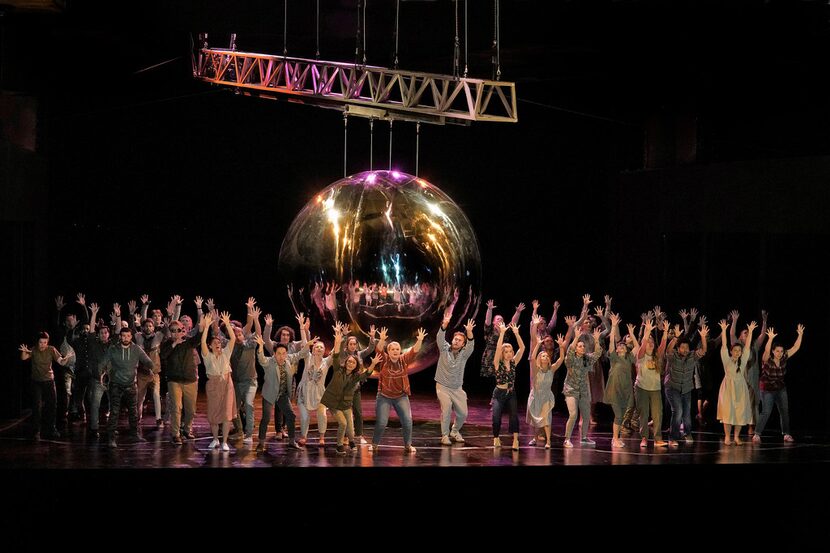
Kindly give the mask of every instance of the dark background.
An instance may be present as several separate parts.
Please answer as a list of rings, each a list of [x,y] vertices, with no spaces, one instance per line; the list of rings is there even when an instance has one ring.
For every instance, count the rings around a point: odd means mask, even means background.
[[[501,1],[502,78],[517,83],[520,123],[421,127],[420,175],[442,188],[465,210],[478,234],[484,265],[484,297],[493,297],[506,318],[518,302],[540,298],[547,316],[554,298],[562,302],[562,315],[578,311],[582,293],[610,294],[627,322],[658,303],[672,314],[695,305],[709,317],[711,328],[731,309],[739,308],[743,325],[767,308],[782,340],[790,346],[798,321],[807,325],[803,349],[791,365],[790,392],[793,423],[797,433],[827,433],[829,383],[823,342],[830,329],[830,304],[824,272],[830,196],[830,88],[826,77],[830,38],[830,8],[823,2]],[[241,315],[243,300],[250,294],[280,321],[290,316],[276,269],[279,244],[295,213],[318,190],[342,176],[342,117],[338,112],[244,97],[194,81],[190,65],[190,33],[210,32],[210,45],[226,47],[229,32],[239,32],[238,49],[276,53],[282,51],[282,2],[145,2],[115,7],[77,0],[55,8],[33,10],[0,4],[0,245],[4,269],[0,308],[6,316],[0,356],[9,381],[0,388],[0,409],[6,417],[19,412],[28,375],[15,350],[49,322],[56,293],[71,299],[78,290],[106,307],[149,293],[157,305],[172,294],[210,296]],[[452,73],[453,2],[402,2],[400,52],[402,69]],[[322,59],[354,60],[356,0],[321,0]],[[470,2],[470,76],[491,77],[492,1]],[[376,0],[368,10],[368,62],[390,66],[395,2]],[[288,55],[314,57],[314,6],[310,1],[289,3]],[[368,169],[368,121],[351,118],[347,167],[350,173]],[[392,158],[399,169],[414,173],[414,126],[396,124]],[[386,124],[380,123],[375,132],[375,166],[388,159]],[[491,384],[468,367],[466,388],[485,395]],[[427,391],[432,384],[430,370],[413,377],[413,387]]]

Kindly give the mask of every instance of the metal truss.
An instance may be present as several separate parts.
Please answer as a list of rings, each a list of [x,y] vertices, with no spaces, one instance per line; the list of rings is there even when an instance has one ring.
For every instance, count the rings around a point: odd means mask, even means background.
[[[518,122],[515,83],[389,69],[380,67],[243,52],[225,49],[203,48],[194,62],[194,76],[203,81],[236,89],[240,93],[274,98],[283,97],[291,101],[342,110],[351,115],[388,120],[416,121],[439,124],[449,123],[468,124],[474,121],[503,122]]]

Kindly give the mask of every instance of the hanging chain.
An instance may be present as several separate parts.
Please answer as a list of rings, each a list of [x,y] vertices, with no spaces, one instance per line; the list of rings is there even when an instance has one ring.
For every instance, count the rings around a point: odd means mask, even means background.
[[[392,168],[392,155],[393,133],[393,121],[391,118],[389,121],[389,166],[388,168],[391,172]]]
[[[459,21],[458,6],[459,0],[454,0],[455,30],[453,54],[453,76],[457,79],[459,76],[460,40],[459,35]]]
[[[368,4],[368,0],[363,0],[363,50],[362,65],[366,65],[367,61],[366,44],[367,31],[366,22],[366,13]]]
[[[284,40],[283,49],[283,56],[285,57],[287,54],[287,1],[289,0],[284,0],[284,31],[283,36]]]
[[[400,4],[400,0],[396,0],[395,32],[394,37],[395,47],[393,59],[393,68],[398,69],[399,60],[398,56],[399,44],[399,26]]]
[[[468,8],[468,0],[464,0],[464,66],[463,77],[466,78],[468,74]]]
[[[369,122],[370,124],[370,171],[374,170],[373,169],[373,128],[374,118],[370,118]]]
[[[344,124],[344,139],[343,162],[343,177],[345,178],[347,175],[347,150],[348,128],[348,113],[344,112],[343,116]]]
[[[320,57],[320,0],[317,0],[316,5],[316,52],[315,54],[318,61]]]
[[[500,17],[499,10],[499,0],[494,0],[494,34],[492,47],[495,51],[493,58],[494,80],[500,80],[501,73],[500,62],[500,30],[499,21]]]
[[[419,154],[420,132],[420,122],[416,122],[416,149],[415,172],[416,178],[419,174]]]

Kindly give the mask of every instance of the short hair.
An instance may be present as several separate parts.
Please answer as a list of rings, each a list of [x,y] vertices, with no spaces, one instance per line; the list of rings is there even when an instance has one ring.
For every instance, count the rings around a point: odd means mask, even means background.
[[[131,335],[132,333],[132,329],[128,327],[122,327],[119,332],[119,334],[123,334],[129,332]]]
[[[274,353],[276,353],[276,351],[280,349],[286,349],[284,350],[288,351],[287,345],[282,343],[276,343],[274,346]]]
[[[40,331],[38,335],[38,340],[43,339],[49,340],[50,336],[49,336],[48,332],[44,331]]]
[[[678,348],[684,344],[690,347],[691,349],[691,344],[689,339],[687,337],[683,337],[678,340],[677,345]]]
[[[460,335],[462,336],[464,340],[464,344],[466,345],[467,339],[466,334],[463,332],[459,331],[455,331],[453,334],[453,337],[457,336],[455,335]]]
[[[144,318],[142,321],[142,326],[149,322],[150,323],[152,323],[155,327],[155,321],[154,321],[150,318]]]

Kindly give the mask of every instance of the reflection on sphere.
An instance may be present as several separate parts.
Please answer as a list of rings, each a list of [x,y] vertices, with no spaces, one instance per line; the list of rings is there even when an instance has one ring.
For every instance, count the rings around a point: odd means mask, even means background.
[[[424,327],[428,334],[417,361],[410,366],[409,373],[417,372],[436,361],[435,337],[445,309],[456,302],[448,333],[476,314],[480,300],[481,262],[477,240],[467,216],[444,192],[425,180],[398,171],[371,171],[349,176],[328,186],[304,206],[289,228],[279,253],[279,271],[285,282],[295,311],[306,313],[311,319],[311,334],[322,337],[331,347],[335,319],[350,324],[362,347],[368,345],[368,332],[371,325],[388,328],[388,341],[399,341],[404,349],[414,344],[418,327]]]

